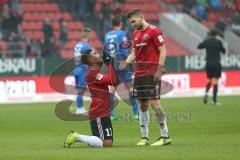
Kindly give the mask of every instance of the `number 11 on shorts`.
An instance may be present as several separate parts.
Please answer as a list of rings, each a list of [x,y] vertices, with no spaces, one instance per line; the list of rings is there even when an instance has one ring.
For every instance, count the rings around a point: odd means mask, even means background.
[[[105,129],[107,133],[108,138],[109,137],[112,136],[112,132],[111,128],[107,128]]]

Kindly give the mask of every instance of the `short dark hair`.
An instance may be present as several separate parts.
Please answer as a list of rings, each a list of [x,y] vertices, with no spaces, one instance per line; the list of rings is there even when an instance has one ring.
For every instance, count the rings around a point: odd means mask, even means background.
[[[117,26],[121,25],[122,21],[122,17],[121,16],[117,16],[112,19],[112,24],[113,26]]]
[[[126,13],[126,16],[128,19],[135,15],[144,15],[143,11],[141,9],[135,8]]]
[[[88,65],[89,63],[89,55],[88,54],[85,54],[81,55],[81,63],[84,64]]]
[[[210,35],[215,37],[216,36],[218,35],[218,31],[216,29],[212,29],[210,32]]]
[[[86,27],[82,29],[81,30],[80,32],[81,38],[89,38],[89,34],[92,30],[90,28]]]
[[[82,32],[91,32],[91,28],[85,27],[86,28],[82,28],[81,31]]]

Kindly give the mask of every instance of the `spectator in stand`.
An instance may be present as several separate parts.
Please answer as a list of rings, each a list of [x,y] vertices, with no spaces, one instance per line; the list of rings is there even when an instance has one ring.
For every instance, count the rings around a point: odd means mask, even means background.
[[[9,29],[10,23],[10,16],[9,9],[10,11],[8,4],[4,4],[4,6],[2,8],[1,21],[1,25],[3,37],[3,39],[6,37],[8,37],[8,35],[10,32],[10,27]]]
[[[123,4],[125,1],[126,0],[116,0],[117,2]]]
[[[61,47],[64,47],[65,44],[68,40],[68,33],[67,22],[62,19],[59,20],[60,26],[60,37],[59,38]]]
[[[196,1],[194,0],[182,0],[183,8],[183,12],[187,12],[186,13],[190,14],[192,9],[193,9],[194,6],[196,6]]]
[[[0,19],[1,17],[2,12],[3,14],[4,6],[7,2],[7,0],[0,0]]]
[[[112,13],[114,17],[119,16],[121,16],[123,13],[122,9],[122,5],[118,2],[117,1],[113,1],[113,3],[111,5],[111,13]]]
[[[197,6],[195,8],[197,14],[197,18],[200,22],[202,19],[207,20],[208,18],[207,13],[205,7],[200,4],[197,4]]]
[[[41,46],[39,41],[35,40],[34,39],[31,43],[30,41],[30,52],[28,53],[32,53],[28,56],[33,57],[41,57]]]
[[[240,27],[240,11],[239,11],[235,12],[236,13],[232,16],[231,20],[232,18],[232,24],[236,25]]]
[[[225,1],[224,4],[224,14],[227,18],[227,16],[231,16],[236,12],[236,8],[234,4],[234,0],[227,0],[229,1]]]
[[[58,54],[58,48],[54,40],[53,41],[47,42],[45,40],[45,43],[43,43],[42,50],[42,57],[47,58],[56,57],[58,56],[57,52]]]
[[[14,29],[16,32],[18,29],[18,28],[22,22],[23,20],[23,12],[19,6],[18,8],[13,9],[11,10],[12,18],[13,23],[12,21],[13,26],[15,26]]]
[[[43,25],[43,29],[44,39],[42,43],[42,57],[56,57],[58,52],[59,46],[57,41],[55,41],[53,30],[52,26],[48,18],[46,18],[44,23]]]
[[[7,43],[2,39],[3,37],[1,31],[0,33],[0,57],[3,58],[7,56]]]
[[[223,11],[223,6],[221,2],[221,0],[210,0],[210,6],[212,10],[217,11]]]
[[[48,18],[45,19],[42,29],[43,28],[44,39],[44,43],[52,42],[54,38],[53,29],[51,24]]]
[[[240,11],[236,11],[238,12],[234,12],[236,13],[231,17],[232,25],[232,29],[239,37],[240,35]]]
[[[87,7],[87,11],[90,16],[93,16],[94,14],[94,10],[96,2],[96,0],[87,0],[86,7]]]
[[[79,13],[80,15],[84,15],[87,10],[87,1],[89,0],[80,0],[78,3],[79,9]]]
[[[221,37],[224,38],[224,34],[226,26],[224,19],[224,17],[222,16],[216,21],[215,25],[216,29]]]
[[[208,6],[207,0],[197,0],[197,3],[205,7],[206,9]]]
[[[23,40],[21,36],[17,33],[13,31],[10,34],[9,38],[8,36],[9,49],[11,53],[12,57],[24,57],[25,52],[22,49],[21,51],[22,47],[21,49],[21,43],[19,43]]]
[[[111,14],[110,16],[111,12],[111,6],[110,8],[111,4],[111,1],[109,0],[104,0],[101,6],[101,11],[103,15],[102,22],[103,30],[102,34],[103,32],[103,35],[108,31],[111,29]]]
[[[64,6],[67,8],[64,8],[68,11],[67,12],[73,13],[77,13],[79,10],[79,2],[80,4],[81,0],[65,0],[61,3],[64,3]]]

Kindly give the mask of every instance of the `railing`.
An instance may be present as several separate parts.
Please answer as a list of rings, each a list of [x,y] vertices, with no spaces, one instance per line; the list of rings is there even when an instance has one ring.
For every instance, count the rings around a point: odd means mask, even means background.
[[[0,50],[0,57],[3,58],[10,57],[25,58],[27,54],[26,51],[27,53],[26,47],[27,49],[26,42],[22,41],[18,42],[5,42],[6,44],[4,48],[3,46]]]

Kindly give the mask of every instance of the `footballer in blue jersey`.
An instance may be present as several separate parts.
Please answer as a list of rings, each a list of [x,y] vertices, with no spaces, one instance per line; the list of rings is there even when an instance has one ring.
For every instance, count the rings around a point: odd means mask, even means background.
[[[129,48],[127,47],[121,47],[125,44],[123,43],[128,43],[127,35],[125,31],[122,30],[122,17],[118,16],[112,19],[112,22],[113,30],[106,33],[104,42],[105,46],[105,50],[115,61],[114,66],[118,76],[119,80],[123,83],[124,83],[129,92],[129,99],[131,103],[134,115],[134,119],[138,120],[139,118],[138,105],[136,100],[130,91],[132,90],[133,86],[132,72],[131,71],[129,67],[124,68],[126,69],[120,70],[119,65],[118,61],[121,61],[126,60],[129,54]],[[116,90],[116,86],[110,86],[110,92],[111,108],[115,108],[117,104],[117,99],[114,95]],[[118,118],[113,109],[111,112],[111,119],[113,120],[117,120]]]
[[[87,84],[85,80],[85,74],[88,68],[88,66],[80,63],[80,56],[83,54],[87,53],[88,51],[92,49],[92,48],[88,43],[90,36],[91,29],[87,28],[85,28],[81,30],[81,41],[77,43],[74,49],[74,56],[75,64],[75,68],[73,72],[75,80],[75,84],[78,91],[76,103],[77,105],[76,114],[81,114],[87,112],[83,106],[83,95],[85,91],[87,88]]]

